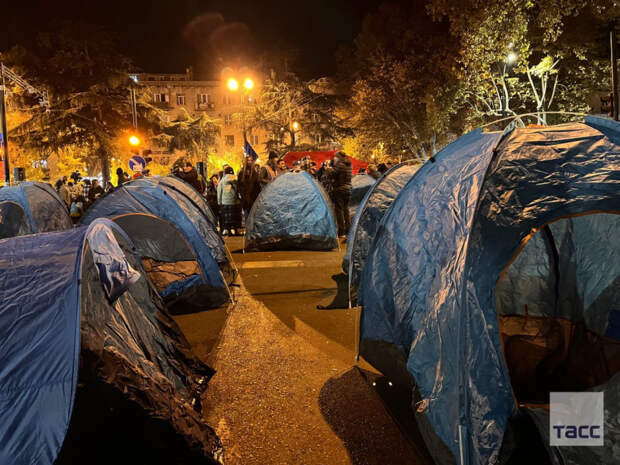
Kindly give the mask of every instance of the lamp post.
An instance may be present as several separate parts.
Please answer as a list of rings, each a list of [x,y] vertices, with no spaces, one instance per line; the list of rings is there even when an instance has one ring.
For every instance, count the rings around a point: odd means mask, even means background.
[[[246,97],[254,87],[255,83],[250,77],[246,77],[243,82],[242,89]],[[227,86],[229,90],[233,92],[237,92],[241,87],[238,80],[234,77],[230,77],[227,82]],[[242,131],[244,143],[247,142],[246,126],[245,115],[245,111],[242,111]]]

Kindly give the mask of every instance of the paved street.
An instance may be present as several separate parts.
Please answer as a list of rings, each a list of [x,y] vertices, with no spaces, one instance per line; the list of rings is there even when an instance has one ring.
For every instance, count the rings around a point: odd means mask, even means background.
[[[237,304],[232,308],[181,316],[177,320],[195,348],[218,372],[209,385],[204,403],[209,423],[215,427],[224,444],[226,464],[417,464],[428,463],[423,449],[407,438],[371,385],[378,375],[363,360],[358,368],[354,368],[356,323],[359,316],[356,310],[316,310],[316,304],[328,304],[336,293],[336,285],[330,276],[339,273],[343,250],[328,252],[271,252],[242,254],[242,238],[229,238],[227,242],[239,269],[243,286],[237,290]]]

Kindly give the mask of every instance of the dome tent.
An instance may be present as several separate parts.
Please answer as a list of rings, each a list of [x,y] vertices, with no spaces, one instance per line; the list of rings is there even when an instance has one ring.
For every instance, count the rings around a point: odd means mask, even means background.
[[[21,235],[60,230],[73,228],[73,223],[63,202],[49,185],[37,182],[23,182],[15,186],[4,187],[0,189],[0,238],[11,237]]]
[[[133,255],[131,242],[120,228],[108,220],[100,219],[88,226],[65,231],[11,238],[0,241],[0,337],[4,344],[0,357],[1,414],[0,433],[0,462],[13,464],[122,463],[140,457],[151,463],[167,463],[200,458],[209,460],[219,447],[219,442],[213,431],[200,418],[198,402],[192,410],[191,404],[200,395],[213,371],[193,356],[186,340],[143,275],[139,260]],[[162,442],[151,441],[154,434]]]
[[[517,129],[505,135],[477,130],[462,137],[442,150],[434,163],[426,163],[406,185],[382,221],[362,273],[359,298],[362,310],[360,353],[395,379],[413,381],[421,399],[415,411],[428,447],[438,463],[497,463],[506,429],[518,403],[527,403],[530,399],[513,395],[513,386],[523,371],[537,378],[543,371],[555,382],[566,378],[558,375],[576,369],[579,341],[596,339],[596,346],[611,353],[611,366],[616,366],[614,338],[606,337],[592,321],[611,321],[614,313],[613,297],[618,291],[617,219],[607,213],[620,211],[620,130],[617,124],[600,118],[587,118],[585,124],[567,124],[545,128]],[[544,341],[534,340],[519,321],[530,317],[528,308],[519,304],[496,308],[498,280],[520,251],[528,256],[541,253],[541,247],[523,246],[536,230],[543,231],[549,224],[554,246],[546,249],[547,263],[557,263],[545,271],[555,283],[577,282],[575,292],[555,284],[555,303],[539,321]],[[599,373],[583,377],[598,384],[560,385],[553,389],[604,389],[604,383],[618,383],[612,372],[603,377]],[[516,292],[529,291],[528,301],[537,302],[541,295],[541,289],[515,284],[514,273],[508,282]],[[524,366],[509,366],[513,341],[516,359],[532,364]],[[574,217],[588,213],[593,216],[586,222]],[[580,339],[562,331],[571,327]],[[608,436],[616,439],[620,432],[613,429]]]
[[[419,168],[419,164],[403,163],[393,167],[374,183],[363,198],[358,207],[347,238],[347,249],[343,261],[343,271],[348,274],[349,288],[349,302],[354,307],[357,303],[357,292],[360,275],[373,239],[382,218],[403,187]]]
[[[338,247],[337,231],[330,201],[324,191],[307,172],[289,172],[278,176],[264,188],[252,207],[246,223],[245,250],[278,250],[295,249],[330,250]]]
[[[226,247],[209,218],[210,210],[202,202],[196,192],[182,181],[172,177],[158,178],[141,178],[124,184],[96,202],[86,211],[81,220],[81,224],[88,224],[97,218],[105,217],[121,223],[142,255],[147,271],[171,309],[195,310],[219,306],[229,299],[228,285],[234,280],[234,270],[231,264]]]
[[[351,217],[355,215],[357,209],[362,200],[368,191],[376,182],[375,178],[367,174],[359,174],[354,176],[353,176],[351,181],[352,187],[350,202],[349,206],[349,210]]]

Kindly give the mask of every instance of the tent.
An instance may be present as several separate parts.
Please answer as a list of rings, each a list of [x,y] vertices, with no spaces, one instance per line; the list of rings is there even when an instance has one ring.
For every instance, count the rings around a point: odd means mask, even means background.
[[[88,226],[65,231],[10,238],[0,241],[0,336],[3,348],[0,352],[0,463],[13,465],[65,463],[185,463],[190,458],[210,461],[220,446],[214,431],[201,420],[199,398],[213,372],[193,355],[186,340],[145,278],[140,262],[133,254],[131,241],[118,226],[106,219],[99,219]]]
[[[343,261],[343,271],[348,275],[349,291],[349,299],[351,306],[357,306],[357,292],[359,284],[359,278],[372,242],[380,222],[386,212],[400,191],[421,165],[410,163],[403,163],[393,167],[371,186],[360,203],[358,207],[347,238],[347,249]]]
[[[620,278],[619,223],[617,214],[620,210],[620,125],[604,118],[589,118],[584,122],[541,128],[516,129],[506,134],[473,131],[444,148],[432,162],[426,162],[405,186],[381,222],[361,277],[359,299],[362,306],[360,353],[392,379],[414,385],[415,416],[436,463],[498,464],[506,433],[516,416],[529,410],[517,406],[546,400],[539,397],[550,390],[603,390],[618,369],[617,315]],[[606,446],[589,459],[583,449],[581,463],[610,463],[615,438],[620,438],[619,426],[606,424]],[[536,388],[529,391],[521,385],[527,377]],[[530,409],[535,415],[549,416],[545,409]],[[559,448],[552,455],[579,453]],[[619,406],[606,404],[616,416]]]
[[[225,245],[215,228],[213,215],[203,199],[193,188],[177,178],[171,176],[159,178],[140,178],[124,184],[97,201],[86,211],[81,220],[81,224],[88,224],[97,218],[106,217],[119,223],[130,236],[143,257],[144,267],[171,309],[187,311],[219,306],[229,299],[228,285],[234,280],[234,271]]]
[[[73,228],[73,224],[68,214],[67,208],[52,187],[47,184],[36,182],[23,182],[16,186],[4,187],[0,189],[0,238]]]
[[[337,230],[331,204],[325,192],[310,174],[304,172],[290,172],[279,175],[263,189],[253,206],[246,222],[246,231],[244,249],[249,250],[278,250],[295,249],[330,250],[338,247]]]
[[[367,174],[359,174],[354,176],[353,176],[351,181],[352,187],[351,196],[349,206],[350,215],[352,218],[355,214],[359,205],[366,194],[375,183],[377,179]]]
[[[329,160],[333,160],[334,155],[339,151],[335,150],[329,151],[313,151],[291,152],[286,153],[282,158],[289,169],[293,169],[295,163],[300,160],[306,157],[310,157],[311,160],[317,162],[317,168],[320,168],[322,163]],[[354,175],[358,173],[360,169],[366,170],[369,163],[348,156],[352,163],[352,170]]]

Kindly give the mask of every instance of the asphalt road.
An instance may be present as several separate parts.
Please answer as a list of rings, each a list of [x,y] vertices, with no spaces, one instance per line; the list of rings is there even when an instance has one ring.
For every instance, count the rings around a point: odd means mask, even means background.
[[[372,367],[362,360],[355,366],[358,314],[356,309],[318,310],[317,304],[329,304],[337,293],[337,285],[331,276],[341,273],[341,262],[344,249],[327,252],[289,251],[242,253],[243,238],[227,238],[227,244],[240,273],[242,286],[235,290],[236,304],[227,308],[180,316],[176,319],[197,353],[216,369],[216,374],[209,384],[203,403],[207,420],[216,430],[223,443],[226,465],[281,464],[331,464],[407,464],[418,465],[430,463],[427,452],[419,439],[411,436],[407,422],[397,422],[398,411],[412,411],[408,405],[390,405],[395,398],[387,384]]]

